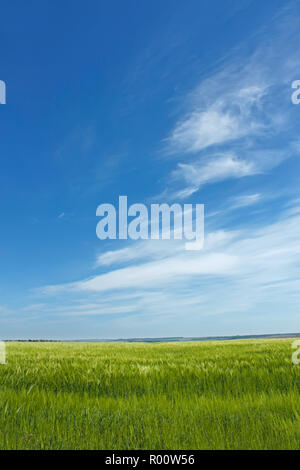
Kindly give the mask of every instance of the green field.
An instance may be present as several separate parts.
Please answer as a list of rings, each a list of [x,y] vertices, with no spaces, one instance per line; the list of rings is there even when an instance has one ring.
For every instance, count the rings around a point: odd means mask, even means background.
[[[7,343],[7,364],[0,366],[1,389],[0,394],[0,449],[9,449],[300,449],[300,366],[294,366],[291,361],[291,340],[254,340],[211,342],[159,343]]]

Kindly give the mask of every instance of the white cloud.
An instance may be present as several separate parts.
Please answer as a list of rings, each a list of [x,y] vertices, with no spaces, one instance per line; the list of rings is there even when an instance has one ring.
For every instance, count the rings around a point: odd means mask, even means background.
[[[293,155],[290,148],[282,150],[278,149],[274,150],[266,149],[263,151],[250,149],[248,148],[243,150],[239,148],[235,151],[209,154],[203,157],[196,159],[191,163],[179,163],[169,178],[171,185],[169,189],[169,197],[183,199],[198,191],[203,186],[231,179],[236,179],[265,173],[277,166],[285,159]],[[238,153],[243,154],[243,158],[239,158]],[[165,196],[168,194],[166,190]]]
[[[288,264],[294,266],[300,253],[300,244],[298,236],[300,228],[300,216],[282,218],[276,223],[257,229],[242,230],[230,232],[224,230],[210,233],[205,243],[205,251],[194,253],[185,252],[182,243],[182,251],[174,255],[168,247],[165,253],[161,253],[161,259],[143,263],[104,273],[82,281],[60,286],[49,286],[44,290],[49,293],[61,290],[81,290],[102,291],[134,287],[145,288],[151,285],[158,285],[178,279],[190,278],[188,276],[227,275],[240,274],[256,267],[270,268],[273,276],[273,263],[283,266]],[[153,253],[153,259],[157,255]]]
[[[291,41],[297,43],[299,36],[299,18],[286,17],[286,11],[281,19],[285,22],[276,22],[266,37],[262,31],[260,45],[252,54],[242,54],[242,50],[236,51],[235,60],[231,54],[229,59],[220,63],[210,75],[202,79],[196,87],[187,94],[181,106],[180,114],[171,131],[164,141],[166,154],[176,157],[180,162],[169,176],[164,194],[169,197],[187,198],[204,185],[217,183],[230,178],[236,179],[268,171],[278,165],[285,159],[299,153],[299,143],[293,138],[283,141],[291,130],[294,110],[286,94],[299,68],[300,62],[295,50],[290,47]],[[177,184],[180,179],[186,184]],[[281,136],[280,147],[277,140]]]
[[[230,202],[230,209],[232,210],[249,206],[253,205],[257,203],[261,200],[261,194],[257,193],[255,194],[241,195],[233,198]]]
[[[175,127],[167,141],[170,153],[195,153],[214,145],[219,145],[261,132],[265,127],[263,120],[258,118],[255,110],[259,109],[261,100],[265,92],[264,88],[257,86],[246,87],[233,92],[228,92],[208,105],[199,105],[199,109],[194,110],[179,122]],[[215,90],[217,97],[220,90],[215,82]]]
[[[109,266],[113,264],[121,264],[148,258],[155,259],[159,259],[167,256],[171,254],[182,250],[182,243],[175,240],[166,241],[149,239],[132,243],[131,246],[118,250],[114,250],[108,251],[98,256],[96,263],[96,266]]]
[[[239,159],[234,153],[228,153],[213,155],[203,161],[189,164],[179,163],[177,169],[174,171],[172,176],[174,180],[184,181],[187,185],[183,190],[181,189],[177,191],[176,196],[182,198],[186,197],[199,190],[203,185],[229,179],[252,175],[260,172],[254,162]]]
[[[134,265],[111,270],[105,273],[74,283],[45,287],[40,291],[47,295],[60,295],[90,299],[93,296],[100,296],[96,303],[90,303],[82,301],[82,305],[59,310],[62,315],[79,315],[126,314],[142,316],[170,315],[180,317],[200,314],[207,315],[249,310],[255,305],[272,303],[278,307],[282,303],[289,305],[299,304],[300,252],[299,234],[300,230],[300,215],[289,215],[288,208],[276,222],[257,228],[251,228],[235,231],[219,230],[208,234],[205,243],[205,249],[201,252],[190,253],[183,250],[172,254],[167,246],[165,253],[161,253],[161,259],[157,259],[154,251],[152,260],[137,259]],[[151,259],[150,249],[147,256]]]
[[[169,257],[168,259],[146,263],[136,266],[128,267],[97,276],[93,278],[69,286],[78,290],[103,291],[117,289],[134,288],[162,284],[166,284],[175,279],[197,275],[209,275],[230,274],[236,267],[236,257],[233,255],[218,253],[214,254],[204,255],[200,257],[181,255],[183,256]]]
[[[62,315],[69,316],[83,316],[98,315],[96,316],[103,315],[116,315],[134,312],[138,309],[136,304],[122,305],[112,306],[100,302],[93,305],[88,304],[86,305],[84,304],[79,306],[75,305],[69,306],[67,308],[61,309],[60,308],[55,312]]]

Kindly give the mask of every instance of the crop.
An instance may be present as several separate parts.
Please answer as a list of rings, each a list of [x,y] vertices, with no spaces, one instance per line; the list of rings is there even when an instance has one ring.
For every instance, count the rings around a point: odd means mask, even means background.
[[[291,359],[291,339],[257,340],[163,343],[7,343],[7,365],[0,365],[0,449],[9,449],[300,449],[300,366],[293,365]]]

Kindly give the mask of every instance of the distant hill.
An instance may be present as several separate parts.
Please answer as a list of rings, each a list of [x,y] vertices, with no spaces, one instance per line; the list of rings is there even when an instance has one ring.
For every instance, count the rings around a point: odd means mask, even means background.
[[[285,334],[275,334],[253,335],[246,335],[224,336],[195,337],[169,337],[147,338],[131,338],[109,339],[90,339],[86,340],[82,339],[76,340],[70,340],[76,342],[146,342],[150,343],[155,342],[172,342],[195,341],[207,341],[230,340],[248,339],[269,338],[269,339],[276,338],[295,338],[300,337],[300,333],[290,333]]]
[[[251,335],[218,336],[198,337],[168,337],[146,338],[129,338],[107,339],[67,339],[63,340],[43,339],[16,339],[4,340],[6,341],[29,342],[129,342],[127,343],[136,342],[145,342],[149,343],[164,342],[176,342],[209,341],[216,341],[248,339],[255,339],[290,338],[296,338],[300,337],[300,333],[287,333],[285,334],[273,334]]]

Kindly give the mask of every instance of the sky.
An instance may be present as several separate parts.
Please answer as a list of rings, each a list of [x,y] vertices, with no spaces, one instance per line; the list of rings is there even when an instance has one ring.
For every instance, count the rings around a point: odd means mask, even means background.
[[[0,2],[0,79],[6,83],[6,104],[0,104],[0,339],[73,339],[290,333],[300,332],[300,106],[291,103],[292,82],[300,78],[300,6],[298,1],[218,0],[162,1],[118,0],[14,0]],[[183,240],[100,240],[96,235],[96,209],[102,202],[118,206],[119,195],[127,195],[129,203],[205,204],[205,242],[201,251],[187,251]]]

